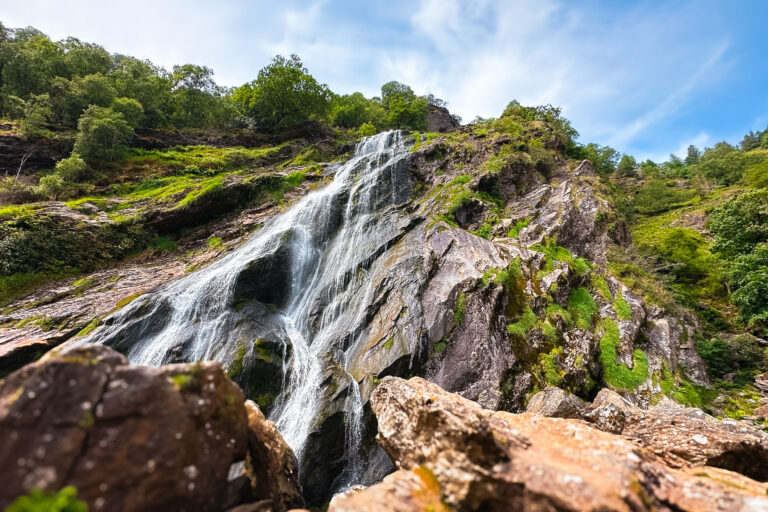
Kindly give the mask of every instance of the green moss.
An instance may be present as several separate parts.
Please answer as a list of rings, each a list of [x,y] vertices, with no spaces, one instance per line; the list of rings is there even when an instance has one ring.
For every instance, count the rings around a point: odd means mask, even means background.
[[[523,336],[537,323],[537,317],[530,308],[531,307],[526,306],[522,316],[518,321],[507,326],[507,332],[511,335]]]
[[[177,390],[183,390],[189,388],[192,384],[194,378],[192,375],[183,373],[181,374],[177,374],[170,377],[173,383]]]
[[[243,343],[237,346],[235,354],[227,372],[228,377],[233,378],[239,376],[242,372],[244,368],[244,359],[247,352],[247,348]]]
[[[207,240],[207,244],[208,248],[214,249],[218,249],[222,247],[222,238],[218,237],[212,237]]]
[[[635,350],[633,356],[633,368],[631,369],[617,362],[617,348],[621,343],[618,325],[611,319],[602,319],[601,327],[604,332],[599,343],[599,360],[602,366],[604,381],[613,389],[632,391],[648,379],[648,363],[646,354],[640,349]]]
[[[543,354],[540,356],[540,360],[545,382],[550,386],[559,386],[561,382],[563,373],[565,373],[560,370],[555,358],[564,350],[560,347],[555,347],[547,354]]]
[[[454,305],[453,314],[454,321],[457,326],[461,326],[464,320],[467,302],[464,292],[460,292],[457,297]]]
[[[142,292],[138,292],[125,298],[118,301],[115,307],[111,312],[117,311],[128,305],[130,303],[143,294]]]
[[[101,323],[101,317],[96,317],[85,327],[80,331],[78,332],[77,337],[82,337],[86,336],[95,330]]]
[[[598,308],[589,292],[586,288],[581,287],[572,291],[567,304],[569,312],[576,326],[581,329],[587,330],[591,328],[593,324],[593,316],[598,312]]]
[[[155,250],[162,252],[174,252],[178,250],[178,245],[176,241],[170,236],[164,235],[162,236],[157,236],[153,239],[152,246]]]
[[[35,488],[30,491],[29,494],[17,497],[12,503],[5,508],[5,512],[88,512],[88,507],[86,503],[77,499],[77,489],[72,486],[67,486],[56,492],[43,490]]]
[[[592,285],[594,289],[598,292],[605,301],[611,302],[613,297],[609,287],[606,281],[603,276],[595,276],[592,281]]]
[[[530,248],[543,253],[546,255],[544,272],[548,273],[554,270],[553,265],[549,262],[553,260],[567,263],[572,271],[577,275],[585,274],[591,270],[591,265],[586,259],[574,257],[568,249],[557,245],[553,240],[547,239],[544,244],[535,244]]]
[[[555,303],[552,303],[547,306],[545,315],[547,319],[554,322],[558,318],[562,319],[563,322],[566,329],[572,328],[573,324],[573,319],[570,313],[565,309]]]
[[[394,337],[390,337],[384,344],[383,347],[386,349],[391,349],[394,343]]]
[[[620,293],[618,293],[613,303],[613,307],[617,315],[620,320],[630,320],[632,317],[632,313],[630,305],[626,301]]]

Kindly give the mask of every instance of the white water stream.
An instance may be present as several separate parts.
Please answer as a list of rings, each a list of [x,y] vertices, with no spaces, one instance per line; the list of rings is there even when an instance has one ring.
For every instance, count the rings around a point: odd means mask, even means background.
[[[233,306],[236,283],[249,263],[272,254],[282,245],[290,244],[288,261],[279,261],[290,274],[290,283],[281,306],[274,315],[284,342],[290,346],[290,356],[284,366],[283,389],[270,416],[300,460],[326,395],[323,385],[330,359],[346,373],[348,354],[355,350],[354,339],[365,321],[366,308],[372,292],[365,278],[366,266],[396,234],[398,229],[387,214],[395,209],[397,194],[395,174],[408,149],[400,132],[392,131],[366,138],[357,145],[354,157],[337,169],[334,180],[323,188],[309,193],[284,212],[271,219],[244,244],[210,266],[168,284],[123,308],[88,337],[87,342],[118,343],[129,347],[127,356],[132,363],[157,366],[173,360],[218,360],[226,364],[231,363],[239,336]],[[350,466],[359,465],[353,454],[359,448],[362,411],[360,392],[354,379],[347,373],[349,385],[345,404],[346,450]],[[144,321],[137,327],[136,316],[146,317],[149,310],[153,321]],[[347,472],[356,473],[357,469],[351,466]]]

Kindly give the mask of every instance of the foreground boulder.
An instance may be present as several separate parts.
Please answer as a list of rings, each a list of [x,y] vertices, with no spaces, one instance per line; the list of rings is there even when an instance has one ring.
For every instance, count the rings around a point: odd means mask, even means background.
[[[401,471],[430,471],[439,485],[442,499],[446,505],[462,510],[729,510],[768,510],[768,486],[733,472],[707,466],[672,468],[652,452],[623,437],[601,431],[580,420],[549,418],[529,413],[517,414],[491,411],[418,378],[407,381],[388,376],[372,394],[371,403],[378,420],[378,441]],[[334,510],[368,510],[364,506],[352,507],[353,503],[365,503],[365,495],[378,499],[384,485],[393,485],[391,480],[339,501]],[[420,510],[414,507],[400,506],[394,510]]]
[[[219,363],[178,364],[157,368],[129,366],[124,356],[102,345],[90,345],[59,354],[19,370],[0,382],[0,469],[0,507],[34,488],[53,490],[72,484],[92,510],[150,511],[173,510],[218,510],[248,501],[269,501],[273,511],[302,505],[295,472],[296,462],[285,445],[277,455],[271,451],[278,442],[267,421],[249,406],[247,411],[241,389],[226,377]],[[238,481],[237,467],[241,467],[252,480],[258,476],[257,486],[232,488]],[[277,473],[279,484],[270,485],[268,471]],[[259,468],[260,473],[248,469]]]

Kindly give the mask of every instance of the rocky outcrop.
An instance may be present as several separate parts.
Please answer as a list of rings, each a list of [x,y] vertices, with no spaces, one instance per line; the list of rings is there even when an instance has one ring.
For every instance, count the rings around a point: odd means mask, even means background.
[[[339,501],[337,510],[370,510],[366,504],[390,499],[392,503],[404,503],[396,510],[421,510],[413,505],[420,495],[413,476],[403,473],[428,470],[437,482],[442,500],[449,506],[462,510],[623,510],[762,510],[768,507],[768,486],[733,472],[706,466],[672,467],[652,452],[625,437],[601,431],[580,420],[549,418],[529,413],[515,414],[485,410],[475,403],[461,398],[419,378],[409,379],[385,378],[372,395],[371,403],[378,420],[378,441],[401,470],[386,482]],[[415,496],[409,501],[407,497],[409,492]]]
[[[56,354],[13,373],[0,383],[0,437],[10,441],[0,444],[0,507],[33,488],[54,490],[73,484],[92,510],[217,510],[248,501],[269,500],[274,511],[302,504],[296,474],[295,458],[271,425],[260,414],[253,404],[243,405],[243,392],[225,376],[218,362],[155,368],[129,366],[123,356],[105,346],[93,345]],[[255,484],[243,487],[242,471]]]
[[[14,135],[0,135],[0,171],[7,172],[17,172],[23,160],[22,174],[28,174],[41,169],[50,169],[54,167],[57,161],[69,155],[72,149],[75,140],[63,137],[53,139],[37,136],[26,137]]]
[[[577,411],[562,407],[557,410],[554,406],[564,402],[572,403],[579,400],[556,388],[550,388],[533,396],[526,411],[555,417],[584,419],[603,431],[621,435],[647,448],[663,459],[670,467],[709,466],[735,471],[760,481],[768,481],[768,433],[743,422],[716,419],[697,408],[686,407],[668,399],[663,399],[658,405],[645,409],[640,409],[609,389],[602,389],[591,404],[585,405]],[[541,404],[552,404],[549,408]]]
[[[454,116],[449,112],[447,108],[434,105],[430,105],[426,119],[428,132],[447,132],[459,128],[460,124]]]
[[[587,406],[582,400],[575,396],[566,392],[559,388],[552,386],[534,395],[528,403],[526,411],[548,417],[571,418],[581,418]]]

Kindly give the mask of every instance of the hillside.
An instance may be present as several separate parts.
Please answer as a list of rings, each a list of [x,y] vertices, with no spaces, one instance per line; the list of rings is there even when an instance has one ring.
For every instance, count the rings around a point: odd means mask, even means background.
[[[526,107],[513,100],[498,118],[461,125],[438,98],[417,96],[404,84],[384,84],[381,98],[334,94],[311,77],[298,59],[277,57],[254,81],[231,92],[183,78],[191,70],[147,68],[131,89],[120,74],[141,62],[18,30],[1,44],[16,51],[3,65],[20,68],[39,45],[53,45],[69,75],[39,76],[35,91],[20,88],[32,79],[3,80],[3,115],[11,117],[0,137],[0,164],[7,174],[0,193],[0,434],[15,441],[0,450],[3,506],[36,489],[77,493],[93,509],[158,510],[221,510],[262,503],[256,510],[330,506],[329,510],[584,510],[733,510],[766,507],[768,400],[768,259],[768,132],[748,134],[739,148],[723,143],[664,163],[642,162],[604,146],[578,143],[576,131],[555,106]],[[264,94],[293,80],[309,95],[281,112]],[[76,73],[76,49],[102,71]],[[140,85],[157,87],[147,96],[122,96]],[[102,106],[88,95],[112,90]],[[167,102],[149,101],[165,90]]]

